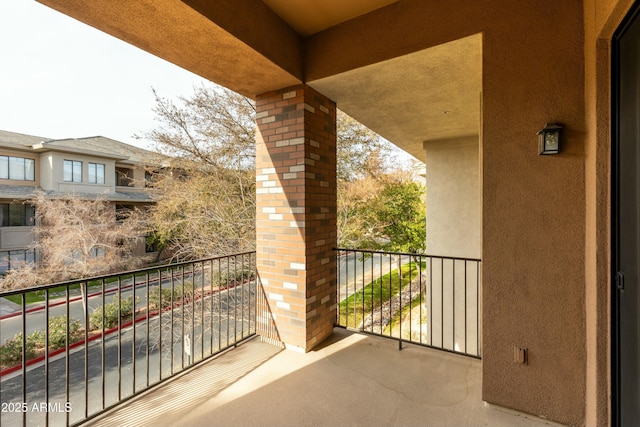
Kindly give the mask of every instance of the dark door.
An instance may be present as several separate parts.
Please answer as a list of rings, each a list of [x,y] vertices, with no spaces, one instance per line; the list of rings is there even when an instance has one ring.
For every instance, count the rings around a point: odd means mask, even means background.
[[[613,42],[613,115],[614,119],[612,155],[613,165],[612,237],[613,283],[612,306],[613,323],[612,346],[613,424],[621,426],[640,426],[640,289],[640,280],[638,268],[640,259],[640,7],[635,7],[615,34]]]

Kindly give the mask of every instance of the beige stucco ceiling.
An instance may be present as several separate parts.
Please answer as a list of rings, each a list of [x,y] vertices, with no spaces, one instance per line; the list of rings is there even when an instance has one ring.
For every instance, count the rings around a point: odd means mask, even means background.
[[[397,1],[398,0],[261,0],[286,22],[298,33],[303,36],[307,36],[346,21]]]
[[[421,161],[425,161],[423,143],[427,141],[453,139],[463,136],[478,135],[480,126],[480,95],[482,91],[482,37],[478,34],[431,48],[307,83],[336,102],[338,107]],[[264,0],[262,1],[298,33],[305,37],[393,3],[398,0],[367,0],[355,1],[333,0]]]
[[[431,48],[307,83],[336,102],[338,107],[421,161],[425,160],[423,142],[448,139],[479,134],[480,124],[480,97],[482,90],[482,37],[478,34]]]

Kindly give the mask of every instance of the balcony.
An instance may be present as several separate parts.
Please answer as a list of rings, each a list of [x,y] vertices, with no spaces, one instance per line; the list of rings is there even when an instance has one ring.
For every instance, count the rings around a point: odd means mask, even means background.
[[[481,362],[475,359],[407,344],[399,352],[396,343],[387,339],[336,328],[332,337],[307,355],[287,350],[261,342],[259,337],[248,341],[214,359],[120,407],[86,424],[92,426],[135,425],[172,426],[178,425],[269,426],[337,426],[341,425],[374,426],[392,425],[451,426],[487,425],[494,426],[539,426],[558,425],[545,420],[483,403],[481,397]]]
[[[158,267],[4,293],[0,296],[14,300],[14,312],[1,316],[0,337],[3,341],[0,395],[3,405],[0,422],[15,425],[208,425],[214,418],[217,425],[493,425],[549,425],[547,421],[482,403],[481,394],[481,351],[479,307],[480,260],[353,250],[337,250],[338,272],[336,327],[332,336],[306,354],[284,349],[255,335],[268,308],[267,298],[258,284],[254,252]]]

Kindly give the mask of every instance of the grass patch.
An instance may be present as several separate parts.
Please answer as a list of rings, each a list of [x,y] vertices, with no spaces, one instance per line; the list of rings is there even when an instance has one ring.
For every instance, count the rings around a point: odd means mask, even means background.
[[[373,310],[379,307],[393,296],[397,294],[419,274],[419,271],[416,263],[412,261],[402,266],[402,279],[401,281],[396,267],[392,272],[384,275],[370,283],[360,290],[341,302],[339,305],[339,324],[343,326],[356,328],[362,322],[363,318]],[[426,269],[426,263],[422,262],[422,269]]]
[[[391,320],[389,324],[385,329],[383,333],[384,335],[397,336],[399,335],[400,328],[399,327],[402,321],[408,316],[409,312],[420,305],[424,300],[424,295],[419,295],[413,299],[409,305],[405,305],[402,309],[400,313],[396,313]],[[427,320],[426,311],[423,311],[421,316],[420,323],[426,323]],[[403,338],[409,338],[409,332],[407,327],[407,331],[403,330]]]
[[[80,340],[84,331],[79,320],[70,320],[68,323],[65,315],[49,318],[49,351],[53,351],[65,347],[67,342],[72,343]],[[0,347],[0,368],[5,369],[22,363],[23,343],[22,333],[18,333],[13,338],[5,340]],[[26,345],[24,352],[27,360],[32,359],[45,353],[47,343],[46,336],[44,331],[34,331],[26,336]]]
[[[25,293],[26,300],[26,304],[38,303],[45,302],[46,294],[45,290],[40,290],[38,291],[33,291]],[[66,286],[61,286],[49,289],[50,300],[56,298],[65,296],[66,292]],[[93,291],[101,290],[101,281],[92,281],[88,283],[89,294]],[[22,304],[22,294],[15,294],[4,297],[6,299],[20,305]],[[69,291],[72,296],[75,292],[80,290],[80,284],[69,285]],[[112,283],[117,282],[117,277],[113,277],[105,280],[105,285]],[[132,276],[127,276],[124,278],[129,278]]]
[[[240,267],[213,273],[214,286],[232,284],[255,277],[255,270],[251,270],[244,267]],[[150,282],[158,279],[158,270],[164,279],[172,276],[172,268],[161,268],[149,272],[129,274],[120,276],[123,285],[131,285],[135,275],[135,284],[142,284],[147,280],[147,273]],[[176,280],[184,274],[188,276],[198,275],[204,272],[208,277],[211,273],[204,269],[205,264],[197,265],[194,270],[181,268],[173,269],[173,276]],[[26,302],[27,305],[35,303],[45,303],[45,290],[25,292]],[[50,299],[65,297],[66,291],[66,285],[49,289]],[[102,289],[102,280],[93,280],[88,282],[88,293],[99,291]],[[22,304],[22,294],[16,294],[4,297],[8,300],[20,305]],[[80,283],[68,286],[71,295],[80,295]],[[118,276],[105,279],[105,286],[117,283]]]
[[[29,292],[25,294],[26,298],[26,303],[27,305],[35,302],[39,302],[44,300],[44,291],[40,291],[36,292]],[[22,304],[22,294],[15,294],[9,296],[3,297],[6,299],[20,305]]]

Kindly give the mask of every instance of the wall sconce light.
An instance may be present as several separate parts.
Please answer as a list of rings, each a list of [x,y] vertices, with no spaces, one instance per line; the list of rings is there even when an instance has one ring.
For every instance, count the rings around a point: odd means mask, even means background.
[[[538,141],[539,155],[555,154],[559,153],[560,135],[563,128],[561,125],[554,123],[549,123],[537,133],[538,137]]]

